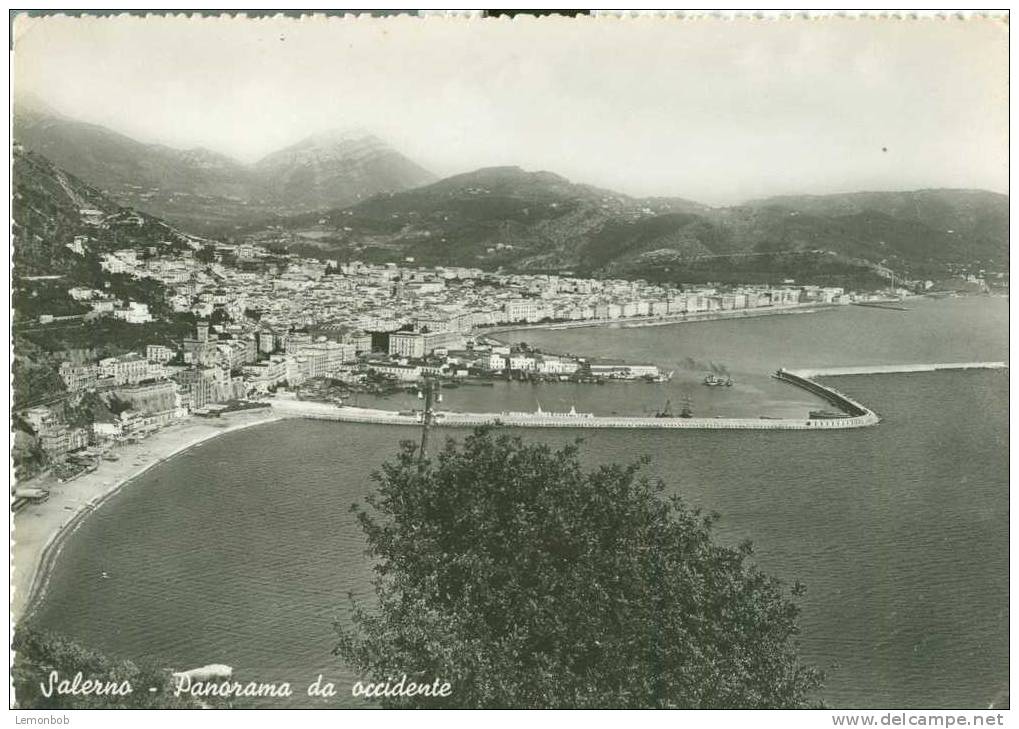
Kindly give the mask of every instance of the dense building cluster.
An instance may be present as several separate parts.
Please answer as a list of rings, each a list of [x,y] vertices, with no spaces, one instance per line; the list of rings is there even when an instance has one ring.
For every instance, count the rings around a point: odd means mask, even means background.
[[[666,286],[639,281],[586,279],[560,275],[491,273],[469,267],[431,267],[322,260],[277,252],[247,242],[234,245],[192,240],[185,245],[116,250],[101,257],[101,267],[108,272],[159,282],[170,311],[196,317],[195,331],[172,344],[140,342],[137,351],[93,361],[65,361],[58,372],[72,398],[96,392],[110,412],[95,416],[91,427],[75,428],[61,421],[45,406],[31,410],[46,453],[53,457],[114,438],[136,437],[191,413],[205,413],[231,402],[263,396],[284,385],[294,387],[325,376],[351,382],[376,381],[413,382],[426,375],[454,377],[498,373],[557,378],[578,376],[637,378],[662,376],[655,365],[597,361],[514,349],[486,342],[481,335],[495,327],[542,322],[572,323],[651,318],[683,318],[766,308],[849,303],[854,296],[837,287],[798,286],[789,281],[776,286]],[[71,288],[70,296],[90,309],[88,316],[113,316],[133,325],[153,320],[146,303],[114,300],[98,289]]]

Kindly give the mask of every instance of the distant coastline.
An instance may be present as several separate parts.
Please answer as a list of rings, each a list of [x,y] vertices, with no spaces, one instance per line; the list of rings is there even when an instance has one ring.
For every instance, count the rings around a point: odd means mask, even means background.
[[[219,419],[203,419],[194,417],[172,425],[140,443],[120,447],[116,450],[119,460],[115,462],[102,461],[98,469],[64,484],[41,482],[36,485],[50,489],[50,497],[46,502],[29,506],[13,517],[12,578],[11,614],[16,623],[30,614],[44,595],[52,569],[62,550],[66,540],[84,521],[89,515],[124,487],[154,466],[218,436],[282,419],[270,409],[229,414]]]

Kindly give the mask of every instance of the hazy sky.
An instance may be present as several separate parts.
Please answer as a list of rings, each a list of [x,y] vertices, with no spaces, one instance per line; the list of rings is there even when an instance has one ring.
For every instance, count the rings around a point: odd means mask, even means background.
[[[29,91],[67,115],[107,126],[141,140],[183,147],[204,146],[249,162],[318,130],[365,127],[440,176],[504,163],[554,171],[573,179],[636,194],[676,195],[711,203],[726,203],[769,194],[934,187],[977,187],[1007,192],[1007,26],[1000,21],[843,19],[805,20],[516,19],[484,20],[400,17],[381,19],[204,19],[119,17],[107,19],[46,18],[20,23],[15,30],[15,89]]]

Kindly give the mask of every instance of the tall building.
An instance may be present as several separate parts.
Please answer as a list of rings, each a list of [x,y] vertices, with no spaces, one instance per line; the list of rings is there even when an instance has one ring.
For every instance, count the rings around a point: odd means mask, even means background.
[[[277,340],[276,335],[271,331],[265,330],[261,330],[256,333],[257,348],[259,353],[272,354],[276,349],[276,344]]]
[[[214,367],[206,368],[197,367],[182,371],[175,375],[174,379],[180,385],[181,401],[192,410],[204,408],[213,403],[228,399],[233,395],[229,374],[223,370]]]
[[[209,326],[207,321],[199,321],[196,327],[196,336],[192,338],[184,338],[182,344],[185,363],[203,367],[207,367],[216,364],[217,354],[217,335],[209,333]]]
[[[425,352],[425,342],[424,335],[419,332],[402,332],[394,332],[389,335],[389,346],[388,351],[390,355],[401,357],[416,358],[420,358],[424,356]]]

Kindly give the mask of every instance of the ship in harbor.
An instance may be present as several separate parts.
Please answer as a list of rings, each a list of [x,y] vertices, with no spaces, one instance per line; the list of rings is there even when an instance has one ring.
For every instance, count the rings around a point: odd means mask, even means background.
[[[692,402],[689,397],[685,397],[682,403],[680,411],[678,415],[673,413],[671,405],[672,405],[671,399],[666,401],[665,406],[659,411],[655,413],[654,418],[693,418]]]
[[[709,373],[703,380],[703,384],[710,387],[718,387],[720,386],[731,387],[734,383],[731,376],[722,377],[713,373]]]

